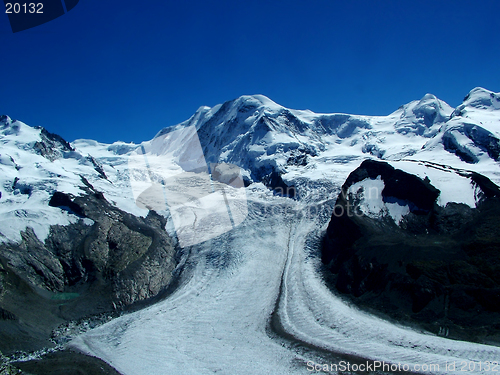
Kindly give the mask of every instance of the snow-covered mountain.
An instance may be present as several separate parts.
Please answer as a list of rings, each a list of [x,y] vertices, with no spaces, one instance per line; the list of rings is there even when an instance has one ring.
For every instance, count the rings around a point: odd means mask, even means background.
[[[259,95],[241,97],[213,108],[201,107],[189,120],[175,127],[162,129],[157,137],[182,127],[195,126],[207,161],[232,163],[242,167],[244,178],[248,183],[261,182],[273,188],[283,180],[286,186],[296,186],[296,192],[301,198],[308,194],[301,182],[317,181],[328,175],[325,180],[332,182],[330,175],[343,166],[351,170],[365,158],[370,157],[391,161],[406,160],[428,161],[467,169],[469,164],[476,164],[473,169],[498,181],[497,150],[500,140],[498,112],[499,95],[477,87],[466,98],[463,104],[455,110],[431,94],[403,106],[389,116],[360,116],[341,114],[316,114],[309,111],[291,110],[278,105],[267,98]],[[337,186],[343,182],[344,175],[335,181]]]
[[[214,107],[200,107],[190,119],[176,126],[166,128],[157,133],[156,139],[186,126],[195,126],[207,163],[230,163],[239,166],[246,184],[262,183],[272,188],[294,186],[299,198],[305,198],[310,192],[311,182],[322,182],[339,188],[349,173],[365,158],[374,158],[391,161],[407,160],[432,162],[462,169],[470,169],[484,174],[496,182],[500,181],[500,171],[497,161],[500,150],[500,95],[481,88],[474,88],[455,110],[431,94],[403,106],[388,116],[361,116],[342,114],[316,114],[307,110],[292,110],[282,107],[262,95],[244,96]],[[1,191],[5,204],[1,205],[2,220],[10,224],[0,226],[0,231],[3,241],[20,239],[19,231],[29,226],[33,227],[40,239],[44,240],[48,232],[48,225],[69,223],[73,218],[47,206],[50,195],[55,190],[77,195],[83,185],[80,176],[84,176],[119,207],[130,213],[146,215],[135,204],[129,191],[128,158],[136,148],[154,143],[155,139],[138,145],[119,142],[109,145],[90,140],[76,140],[70,145],[61,138],[40,128],[33,128],[4,116],[0,121],[2,140],[1,158],[2,178]],[[191,151],[181,143],[175,153],[178,158]],[[20,208],[25,210],[18,221]]]
[[[126,305],[174,290],[171,295],[150,307],[123,316],[76,338],[70,345],[105,360],[124,374],[182,373],[306,373],[308,361],[323,363],[351,358],[418,364],[456,361],[489,361],[497,359],[500,349],[423,334],[387,322],[351,307],[329,290],[321,276],[321,244],[340,194],[351,194],[360,213],[376,221],[391,220],[391,225],[406,231],[407,217],[415,212],[415,199],[387,200],[382,192],[388,184],[386,177],[367,175],[342,188],[347,179],[366,159],[378,160],[435,188],[434,204],[444,209],[453,202],[476,210],[486,191],[472,176],[500,185],[500,94],[476,87],[456,109],[430,94],[403,106],[387,116],[363,116],[343,114],[317,114],[310,111],[286,109],[261,95],[244,96],[214,107],[200,107],[191,118],[180,124],[160,130],[154,139],[138,145],[120,142],[105,144],[90,140],[76,140],[70,144],[42,128],[34,128],[4,116],[0,118],[0,235],[3,267],[40,289],[54,293],[67,293],[82,284],[91,289],[93,276],[103,285],[110,282],[117,302]],[[83,253],[58,251],[66,227],[78,232]],[[183,215],[197,238],[183,241],[178,218]],[[33,256],[18,257],[19,251],[28,252],[34,242],[41,250]],[[65,320],[56,314],[48,326],[52,329]],[[226,216],[228,220],[219,222],[202,219]],[[154,278],[164,263],[168,267],[159,278]],[[186,210],[176,210],[171,201],[176,192],[176,204]],[[368,198],[370,188],[380,193]],[[129,255],[136,247],[143,249],[135,255]],[[403,192],[407,187],[401,184],[396,188]],[[70,257],[80,259],[71,266]],[[147,279],[134,282],[146,273]],[[134,298],[123,297],[129,291]]]

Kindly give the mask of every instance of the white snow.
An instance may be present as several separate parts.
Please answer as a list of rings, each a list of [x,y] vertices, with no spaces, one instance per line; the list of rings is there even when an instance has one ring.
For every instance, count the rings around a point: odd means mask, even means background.
[[[379,175],[376,179],[367,178],[350,186],[347,193],[352,196],[354,201],[359,201],[359,207],[362,213],[367,216],[373,218],[391,217],[396,224],[400,223],[404,216],[410,212],[410,208],[406,202],[384,202],[383,199],[382,192],[385,186],[384,182]]]
[[[289,110],[260,95],[245,96],[212,108],[202,107],[188,120],[176,126],[161,130],[153,140],[138,145],[119,142],[109,145],[90,140],[78,140],[72,143],[76,151],[52,161],[37,154],[32,147],[40,138],[40,130],[9,119],[0,124],[0,241],[20,241],[19,232],[31,226],[42,242],[52,224],[67,224],[78,219],[64,211],[47,205],[55,190],[82,195],[82,175],[114,205],[135,215],[146,216],[148,211],[135,201],[150,187],[149,204],[163,204],[159,213],[169,217],[168,232],[172,233],[193,224],[194,213],[207,215],[198,239],[192,238],[182,251],[180,287],[166,299],[146,309],[123,316],[76,338],[70,345],[108,362],[124,374],[282,374],[307,373],[306,361],[338,360],[341,353],[394,363],[421,364],[440,363],[441,374],[447,361],[499,361],[500,348],[450,340],[394,325],[356,309],[331,293],[320,278],[317,248],[309,244],[312,237],[318,243],[328,223],[333,203],[348,175],[366,158],[386,160],[395,167],[429,180],[441,192],[437,203],[461,202],[472,207],[476,204],[476,188],[458,172],[472,170],[485,175],[495,183],[500,184],[500,166],[472,138],[471,134],[487,137],[498,135],[499,95],[483,89],[474,89],[462,106],[454,110],[431,94],[404,106],[388,116],[359,116],[343,114],[316,114],[310,111]],[[226,207],[202,200],[182,201],[186,197],[174,193],[182,191],[195,196],[189,185],[204,185],[213,193],[217,188],[208,176],[207,162],[234,164],[241,168],[241,175],[258,181],[272,170],[278,170],[283,180],[297,191],[298,201],[275,196],[260,181],[245,188],[226,191],[229,202]],[[364,212],[375,217],[388,214],[397,224],[410,210],[403,202],[383,202],[381,195],[384,183],[379,178],[363,180],[349,189],[355,195],[359,190]],[[444,148],[443,141],[448,136],[477,160],[476,164],[467,163]],[[279,320],[287,336],[305,344],[301,347],[273,332],[271,316]],[[217,230],[230,224],[219,211],[222,206],[235,214],[229,233]],[[108,179],[101,178],[89,159],[89,154],[101,165]],[[246,205],[236,204],[240,190],[245,192]],[[182,200],[181,211],[168,211],[166,206],[174,206]],[[297,165],[292,161],[298,156],[305,158],[306,165]],[[166,185],[160,178],[172,177]],[[163,197],[168,188],[173,194]],[[202,146],[194,142],[196,134]],[[159,195],[155,183],[163,189]]]
[[[382,192],[385,186],[380,175],[375,179],[368,178],[364,180],[354,184],[349,188],[348,193],[356,197],[354,198],[360,200],[360,208],[365,215],[374,218],[378,218],[382,216],[385,206],[385,205],[382,199]]]
[[[471,180],[464,175],[458,174],[456,170],[442,166],[427,162],[417,162],[402,161],[391,163],[395,168],[399,168],[407,172],[415,175],[423,179],[428,178],[433,186],[440,190],[437,203],[443,207],[450,202],[463,203],[475,209],[477,201],[475,191],[476,187],[471,184]]]
[[[66,225],[79,219],[60,209],[48,206],[49,201],[52,193],[57,190],[78,194],[82,185],[79,176],[68,171],[68,168],[79,164],[76,160],[72,159],[57,160],[52,162],[42,156],[35,153],[33,149],[35,142],[40,141],[40,129],[33,128],[19,121],[7,123],[0,131],[0,136],[2,160],[0,164],[0,183],[2,194],[0,202],[0,242],[17,242],[21,240],[20,232],[30,226],[41,241],[45,240],[49,232],[50,225]]]
[[[116,319],[73,340],[70,346],[103,359],[124,374],[169,374],[173,373],[194,374],[302,374],[307,373],[307,363],[339,363],[339,354],[350,354],[373,360],[405,364],[412,367],[419,364],[439,364],[440,370],[431,373],[451,373],[445,370],[446,363],[467,361],[495,361],[500,355],[500,348],[446,339],[392,324],[348,305],[329,291],[318,272],[319,260],[309,255],[306,240],[311,233],[319,233],[327,222],[328,214],[320,215],[309,206],[275,197],[263,199],[254,196],[250,199],[249,214],[245,223],[234,230],[219,237],[194,246],[184,255],[192,268],[183,275],[181,286],[168,298],[148,308]],[[293,345],[273,332],[271,317],[273,310],[289,337],[309,345],[308,349]],[[325,350],[334,354],[325,360],[321,353]]]

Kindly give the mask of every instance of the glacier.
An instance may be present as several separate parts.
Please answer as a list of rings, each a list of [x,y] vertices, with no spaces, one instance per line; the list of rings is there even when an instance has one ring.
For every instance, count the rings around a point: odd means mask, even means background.
[[[499,362],[500,352],[498,346],[452,340],[381,319],[351,305],[330,291],[322,279],[319,246],[333,211],[336,196],[348,175],[366,158],[380,159],[422,178],[427,178],[441,190],[439,205],[460,201],[473,208],[477,201],[474,188],[455,171],[473,171],[485,175],[498,185],[500,178],[497,149],[500,142],[500,95],[478,87],[470,93],[456,110],[430,94],[403,106],[388,116],[360,116],[344,114],[316,114],[310,111],[287,109],[260,95],[244,96],[212,108],[202,107],[184,123],[161,130],[153,140],[137,145],[120,142],[109,145],[90,140],[77,140],[71,143],[73,151],[64,151],[52,162],[30,151],[41,132],[18,121],[3,118],[3,141],[0,158],[2,201],[1,240],[16,242],[20,231],[31,225],[42,242],[51,225],[68,223],[75,219],[69,213],[46,205],[52,191],[57,190],[79,195],[82,175],[111,202],[124,211],[144,217],[149,211],[135,202],[129,167],[130,158],[141,146],[147,155],[165,155],[156,145],[159,138],[179,129],[195,127],[207,163],[230,163],[240,167],[245,186],[247,210],[245,219],[230,231],[181,248],[176,289],[165,299],[139,311],[127,314],[73,338],[68,346],[104,360],[123,374],[302,374],[311,372],[307,365],[367,360],[406,364],[413,369],[424,364],[436,364],[440,367],[423,373],[454,373],[445,368],[449,364]],[[404,207],[370,201],[367,212],[376,215],[385,209],[397,221],[406,214]],[[170,150],[165,162],[174,170],[185,153],[184,142]],[[28,195],[22,192],[22,186],[9,188],[16,165],[23,165],[20,181],[32,189]],[[281,185],[294,190],[296,198],[291,199],[278,193]],[[170,212],[158,210],[169,219],[166,230],[176,236]],[[270,184],[274,172],[282,181],[278,187]],[[105,178],[87,156],[91,156],[101,168]],[[26,212],[25,218],[18,215],[19,204]],[[375,180],[367,185],[382,189]],[[490,373],[484,368],[473,373]],[[185,189],[182,184],[170,189]]]

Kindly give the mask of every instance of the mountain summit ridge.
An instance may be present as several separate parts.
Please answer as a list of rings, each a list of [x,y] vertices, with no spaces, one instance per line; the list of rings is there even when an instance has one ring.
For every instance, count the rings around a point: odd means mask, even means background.
[[[306,181],[328,182],[334,165],[341,172],[335,176],[337,186],[341,185],[344,178],[366,158],[393,161],[403,160],[428,161],[457,168],[472,169],[499,183],[500,170],[497,162],[500,158],[500,117],[497,105],[500,95],[482,88],[474,88],[465,98],[463,103],[454,109],[430,93],[403,106],[387,116],[352,115],[339,113],[317,114],[311,111],[287,109],[262,95],[245,95],[213,107],[201,107],[187,120],[177,125],[161,129],[152,140],[137,145],[120,142],[105,144],[89,140],[76,140],[70,144],[41,128],[34,128],[3,115],[0,122],[0,135],[3,144],[0,159],[3,176],[0,187],[3,202],[17,202],[15,211],[9,204],[4,204],[4,219],[13,230],[0,230],[2,240],[20,240],[16,233],[31,221],[42,240],[47,233],[47,225],[67,223],[72,217],[56,212],[46,205],[54,191],[77,194],[85,189],[79,176],[84,176],[120,208],[131,213],[145,216],[126,192],[130,189],[126,159],[138,148],[149,144],[159,138],[179,129],[194,126],[207,163],[230,163],[239,166],[246,184],[256,187],[264,185],[271,189],[289,187],[295,189],[295,196],[299,199],[309,195],[308,187],[303,186]],[[22,209],[28,220],[19,218],[19,205],[29,205]],[[44,220],[39,222],[40,212],[44,212]],[[179,155],[186,152],[179,149],[173,153]],[[64,182],[57,176],[66,176]]]
[[[315,288],[298,292],[310,296],[323,288],[313,262],[320,261],[307,239],[323,236],[335,208],[357,207],[364,216],[360,223],[377,228],[389,228],[404,239],[412,229],[425,237],[438,217],[438,230],[452,228],[458,213],[463,214],[465,224],[469,212],[481,213],[496,197],[500,180],[500,113],[496,107],[498,94],[484,89],[473,89],[458,111],[429,93],[385,116],[314,113],[308,110],[288,109],[259,94],[245,96],[211,107],[200,107],[189,119],[175,126],[161,129],[153,139],[137,144],[118,142],[106,144],[91,140],[77,140],[70,143],[42,128],[32,127],[3,115],[0,119],[0,278],[9,294],[2,301],[0,313],[10,319],[4,341],[13,344],[5,350],[16,350],[14,343],[30,343],[36,333],[37,345],[47,342],[52,330],[61,322],[104,311],[120,310],[131,304],[158,300],[172,289],[189,287],[191,271],[198,275],[218,275],[200,281],[216,294],[188,293],[189,298],[161,300],[157,306],[202,298],[203,307],[229,292],[227,303],[211,307],[224,313],[219,322],[236,317],[223,308],[234,305],[256,317],[264,311],[254,303],[266,294],[266,309],[273,314],[280,285],[292,288],[294,276],[311,271],[295,285],[304,285],[318,277]],[[357,333],[359,321],[373,328],[373,324],[345,306],[333,311],[322,302],[318,306],[287,310],[295,323],[307,322],[317,328],[318,318],[310,321],[299,312],[326,306],[319,314],[344,311],[350,319],[353,313],[359,320],[348,326]],[[26,300],[18,300],[20,289],[36,288],[44,293],[28,295],[40,307],[35,315],[25,308]],[[75,346],[96,356],[99,346],[100,337],[90,335]],[[392,331],[377,323],[375,341],[386,340],[384,345],[393,348]],[[149,308],[137,316],[127,315],[138,322],[141,332],[149,332]],[[433,194],[423,204],[415,194],[407,194],[407,184]],[[296,301],[294,291],[279,296],[292,303],[309,304],[308,299]],[[333,318],[320,328],[330,335],[339,321]],[[339,308],[340,301],[327,292],[313,303],[324,299]],[[420,354],[419,361],[431,360],[408,343],[408,352]],[[268,341],[268,314],[262,321],[262,333]],[[398,328],[398,332],[412,342],[414,334]],[[71,335],[58,330],[57,340],[69,340]],[[358,288],[359,277],[341,285]],[[179,317],[199,309],[188,304]],[[394,360],[394,350],[388,350],[381,359]],[[361,264],[363,274],[372,268],[369,260]],[[43,332],[36,332],[41,315],[45,320]],[[67,298],[63,308],[54,312],[60,298]],[[125,323],[124,330],[134,336],[134,328]],[[462,359],[470,353],[459,345]],[[235,288],[219,290],[220,282]],[[270,290],[267,278],[272,279],[276,289]],[[350,176],[357,176],[350,186],[345,185]],[[212,325],[205,334],[214,339]],[[419,283],[417,291],[425,291],[426,284]],[[328,344],[342,345],[342,341],[328,340]],[[169,342],[157,332],[162,345]],[[162,311],[161,316],[161,326],[167,323]],[[79,309],[81,300],[89,310]],[[181,237],[188,232],[190,243]],[[342,202],[342,192],[350,198]],[[243,293],[245,299],[231,297]],[[242,334],[252,334],[239,326]],[[207,314],[206,321],[215,324]]]

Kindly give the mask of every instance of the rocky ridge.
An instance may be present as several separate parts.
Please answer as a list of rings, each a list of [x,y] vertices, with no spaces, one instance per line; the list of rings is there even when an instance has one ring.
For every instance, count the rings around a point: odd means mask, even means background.
[[[474,172],[448,171],[441,173],[460,173],[474,188],[477,201],[474,208],[464,203],[450,202],[443,206],[438,205],[438,197],[441,193],[428,178],[421,178],[383,162],[367,160],[349,175],[336,202],[337,206],[329,224],[322,250],[322,260],[331,273],[326,274],[332,287],[355,303],[390,318],[410,324],[415,324],[429,331],[455,338],[488,342],[500,342],[500,278],[500,243],[497,238],[500,231],[500,189],[487,178]],[[371,200],[381,200],[386,203],[397,202],[408,207],[407,213],[400,218],[391,216],[389,211],[383,208],[379,217],[374,217],[372,212],[366,211],[371,199],[366,199],[370,183],[378,180],[382,182],[381,188]]]

